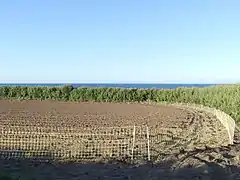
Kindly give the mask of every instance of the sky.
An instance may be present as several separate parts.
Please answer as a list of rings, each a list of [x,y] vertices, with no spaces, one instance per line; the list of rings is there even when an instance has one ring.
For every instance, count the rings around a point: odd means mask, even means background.
[[[240,82],[240,8],[240,0],[199,0],[193,1],[185,0],[94,0],[12,0],[10,1],[2,1],[0,7],[0,83],[7,83],[231,83]]]

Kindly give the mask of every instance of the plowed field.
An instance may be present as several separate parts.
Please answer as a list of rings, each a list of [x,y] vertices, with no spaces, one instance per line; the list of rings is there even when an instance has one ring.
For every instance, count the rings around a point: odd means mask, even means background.
[[[73,102],[41,101],[14,101],[0,100],[0,126],[10,125],[21,126],[55,127],[73,127],[80,130],[86,128],[109,127],[114,127],[131,126],[135,125],[140,126],[149,126],[151,138],[151,152],[155,162],[163,161],[163,159],[171,160],[172,159],[176,160],[176,155],[182,148],[186,151],[191,151],[197,147],[201,147],[210,146],[214,148],[228,143],[228,135],[226,130],[214,115],[192,109],[188,109],[165,105],[142,104],[132,103],[103,103],[83,102],[79,103]],[[117,171],[119,167],[115,165],[105,166],[105,171],[102,165],[85,164],[73,165],[44,165],[43,168],[41,164],[35,165],[31,165],[32,171],[31,175],[40,177],[43,179],[89,179],[93,178],[112,179],[138,179],[136,173],[137,169],[127,168]],[[13,169],[6,164],[6,161],[2,161],[1,168],[14,174],[18,173],[19,168],[26,173],[22,166],[15,164]],[[180,160],[184,162],[192,156],[185,154],[187,158]],[[37,168],[42,168],[43,174],[36,173],[39,169]],[[24,167],[24,169],[31,164],[28,160]],[[163,172],[162,171],[154,172],[157,176]],[[140,167],[139,175],[143,172]],[[178,163],[178,168],[181,168],[181,164]],[[182,163],[185,166],[191,164]],[[147,166],[143,166],[150,172]],[[157,169],[151,169],[151,173]],[[22,176],[29,178],[26,174]],[[212,160],[216,159],[218,157],[213,157]],[[193,164],[194,167],[195,161],[191,161]],[[162,167],[166,168],[167,163]],[[102,168],[101,172],[97,169]],[[204,151],[200,153],[204,155]],[[63,168],[71,168],[68,170]],[[79,168],[83,169],[80,172]]]
[[[14,101],[0,100],[0,124],[24,125],[42,127],[72,127],[81,129],[85,128],[110,127],[116,127],[131,126],[135,125],[139,126],[148,125],[151,131],[152,136],[152,143],[163,152],[167,153],[167,152],[171,146],[171,151],[181,148],[192,148],[192,146],[203,146],[207,145],[212,146],[216,146],[228,143],[228,136],[226,130],[218,120],[213,116],[209,114],[191,109],[183,109],[172,106],[147,104],[127,103],[105,103],[83,102],[79,103],[73,102],[43,101]],[[166,148],[164,148],[166,140],[170,145]],[[167,140],[167,136],[172,138]]]
[[[195,119],[194,114],[188,111],[172,107],[170,108],[163,105],[155,106],[157,105],[126,103],[105,103],[83,102],[79,103],[71,102],[43,101],[42,102],[38,101],[10,101],[0,100],[0,120],[3,121],[5,120],[10,121],[15,124],[30,124],[34,125],[47,126],[51,125],[56,126],[93,127],[97,127],[101,126],[106,127],[122,126],[143,125],[149,125],[153,127],[175,127],[187,125],[187,126],[192,123],[191,119]]]

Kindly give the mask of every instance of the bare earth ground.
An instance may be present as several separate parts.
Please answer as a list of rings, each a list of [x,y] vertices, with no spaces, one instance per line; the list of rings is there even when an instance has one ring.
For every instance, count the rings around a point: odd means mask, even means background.
[[[170,108],[166,106],[147,105],[128,103],[103,103],[85,102],[77,103],[73,102],[39,101],[14,101],[0,100],[0,120],[9,120],[21,125],[23,121],[34,125],[38,124],[41,126],[46,126],[50,123],[55,126],[67,126],[90,127],[107,126],[111,127],[116,126],[125,126],[137,124],[161,127],[167,127],[178,126],[182,124],[188,124],[189,120],[185,118],[187,117],[191,118],[192,114],[177,108]]]
[[[215,148],[228,143],[228,136],[226,131],[219,121],[213,116],[204,112],[200,112],[192,109],[182,109],[165,105],[157,105],[128,103],[83,103],[67,102],[45,101],[14,101],[0,100],[0,125],[8,124],[19,125],[28,124],[32,126],[39,126],[43,127],[54,126],[79,127],[79,129],[86,127],[94,128],[99,126],[104,127],[143,125],[149,125],[151,132],[151,150],[153,155],[162,154],[158,157],[154,156],[157,165],[139,165],[139,167],[126,165],[120,163],[114,164],[91,164],[71,163],[73,164],[35,162],[28,160],[21,161],[11,160],[2,160],[0,163],[0,169],[8,171],[16,175],[21,175],[21,179],[30,179],[33,177],[37,179],[139,179],[177,179],[200,179],[200,177],[207,179],[212,178],[221,179],[222,177],[235,178],[239,169],[239,145],[232,146],[227,148]],[[209,149],[204,149],[205,145],[213,147]],[[204,150],[194,150],[195,146]]]

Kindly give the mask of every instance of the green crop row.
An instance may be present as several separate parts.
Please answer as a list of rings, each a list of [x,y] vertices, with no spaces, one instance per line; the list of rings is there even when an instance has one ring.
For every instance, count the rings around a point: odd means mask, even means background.
[[[156,90],[158,89],[135,89],[113,88],[74,88],[70,86],[58,87],[19,87],[21,86],[12,87],[6,86],[0,87],[0,99],[17,99],[22,100],[26,99],[35,100],[45,100],[49,99],[53,100],[70,101],[88,101],[111,102],[124,102],[128,101],[135,102],[142,102],[146,101],[157,102],[182,103],[189,103],[198,104],[219,109],[230,115],[232,117],[240,123],[240,85],[221,85],[217,86],[208,87],[200,88],[188,88],[166,89]]]

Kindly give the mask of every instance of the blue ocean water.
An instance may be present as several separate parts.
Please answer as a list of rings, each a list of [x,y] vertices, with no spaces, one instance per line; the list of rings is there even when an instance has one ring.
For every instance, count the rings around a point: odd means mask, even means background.
[[[1,84],[0,82],[0,86],[50,86],[48,87],[58,86],[71,85],[74,87],[111,87],[126,88],[130,88],[147,89],[151,88],[160,89],[174,89],[180,87],[202,87],[213,86],[217,84],[109,84],[105,83],[93,84],[95,83],[89,84],[56,84],[58,83],[54,84]]]

